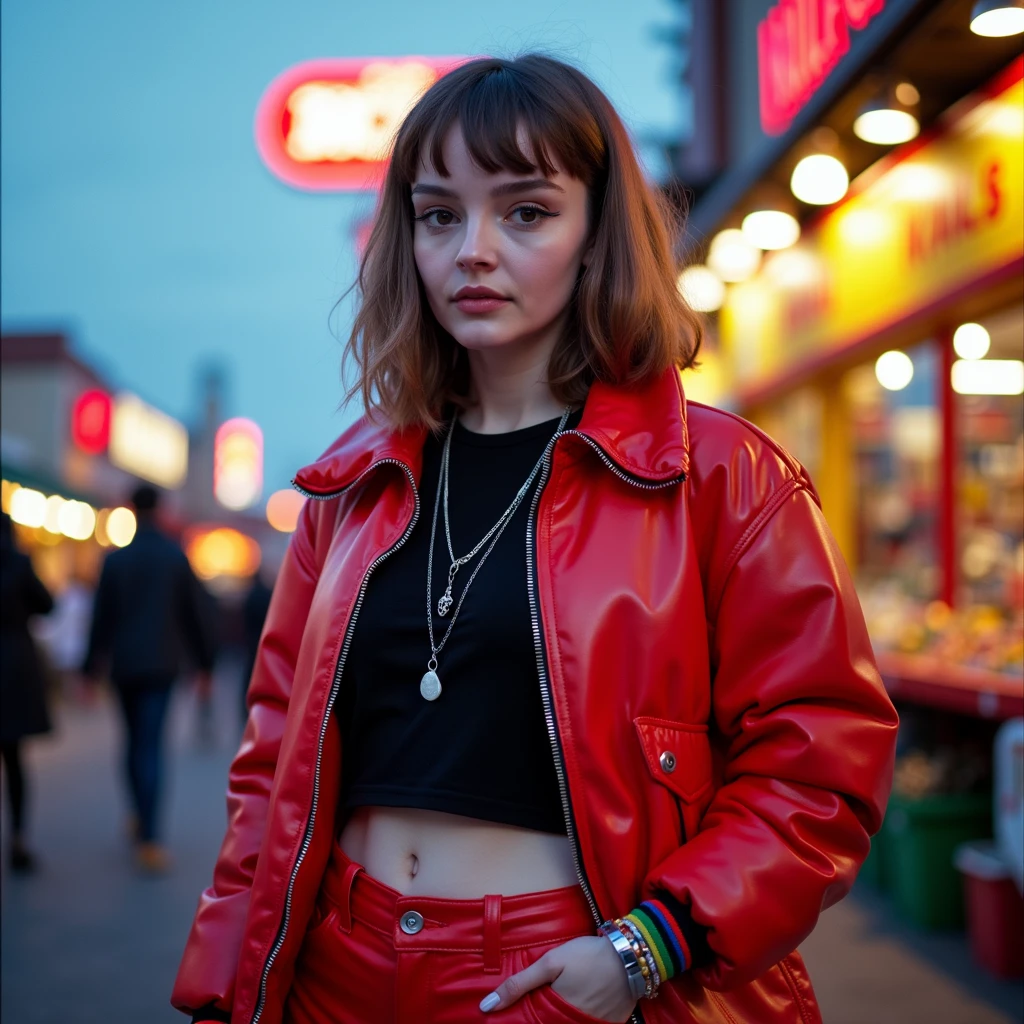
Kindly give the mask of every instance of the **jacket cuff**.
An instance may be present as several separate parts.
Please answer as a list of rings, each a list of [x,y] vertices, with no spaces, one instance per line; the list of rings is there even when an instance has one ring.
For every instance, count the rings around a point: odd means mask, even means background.
[[[713,957],[707,938],[707,930],[694,921],[687,907],[667,892],[657,892],[656,897],[646,901],[625,916],[625,920],[642,936],[655,959],[661,978],[665,981],[693,968],[709,965]]]
[[[230,1024],[230,1015],[224,1011],[217,1008],[213,1002],[212,1002],[195,1011],[192,1018],[192,1024],[205,1024],[205,1022],[221,1022],[221,1024]]]
[[[694,921],[690,907],[677,899],[670,892],[658,891],[657,898],[667,909],[681,930],[691,953],[691,960],[687,968],[704,968],[710,966],[715,959],[715,955],[708,941],[708,928]]]

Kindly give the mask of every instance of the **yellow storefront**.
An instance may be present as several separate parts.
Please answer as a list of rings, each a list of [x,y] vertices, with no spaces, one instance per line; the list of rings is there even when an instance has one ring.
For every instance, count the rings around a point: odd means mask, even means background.
[[[755,277],[731,287],[719,317],[721,351],[737,408],[791,448],[813,473],[830,524],[854,571],[879,651],[933,658],[1017,680],[1004,694],[1018,693],[1024,634],[1024,315],[1024,62],[1019,58],[986,88],[954,105],[932,130],[868,168],[855,180],[845,200],[805,226],[799,244],[768,255]],[[981,698],[952,697],[947,706]]]

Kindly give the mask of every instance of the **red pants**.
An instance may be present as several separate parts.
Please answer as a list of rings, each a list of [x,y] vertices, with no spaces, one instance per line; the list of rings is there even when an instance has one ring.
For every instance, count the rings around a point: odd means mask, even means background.
[[[547,950],[577,936],[595,934],[595,925],[582,890],[572,887],[508,897],[490,895],[478,900],[452,900],[404,896],[367,875],[336,846],[322,884],[318,905],[297,962],[294,980],[285,1011],[285,1024],[463,1024],[474,1021],[496,1024],[594,1024],[595,1019],[569,1005],[546,985],[526,995],[509,1009],[483,1014],[478,1003],[505,978],[525,968]]]

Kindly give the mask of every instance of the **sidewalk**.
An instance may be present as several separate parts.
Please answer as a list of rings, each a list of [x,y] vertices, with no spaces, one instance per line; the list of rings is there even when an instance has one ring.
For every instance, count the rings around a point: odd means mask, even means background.
[[[109,699],[94,709],[60,708],[58,736],[32,744],[29,754],[32,773],[31,837],[44,865],[40,874],[27,878],[10,877],[4,868],[2,899],[2,1021],[9,1024],[183,1024],[187,1019],[169,1007],[168,996],[199,893],[207,885],[225,824],[224,793],[227,769],[239,737],[236,682],[225,672],[215,683],[215,746],[202,748],[196,742],[196,708],[190,692],[179,687],[171,708],[167,838],[175,858],[174,872],[160,879],[141,878],[133,869],[124,829],[125,809],[119,775],[120,749],[115,708]],[[898,924],[882,899],[857,890],[853,896],[824,914],[815,932],[802,947],[828,1024],[1017,1024],[1024,1010],[1021,984],[987,981],[971,966],[962,936],[925,937]]]
[[[801,947],[819,999],[825,1024],[1019,1024],[1024,1020],[1024,982],[994,980],[973,964],[963,933],[923,933],[895,918],[888,902],[868,887],[859,885],[848,898],[823,914],[814,932]]]

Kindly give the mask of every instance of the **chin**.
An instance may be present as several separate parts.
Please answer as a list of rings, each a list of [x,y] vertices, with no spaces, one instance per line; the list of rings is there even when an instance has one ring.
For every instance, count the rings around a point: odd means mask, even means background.
[[[459,345],[470,350],[488,350],[513,345],[522,338],[520,333],[511,331],[506,327],[496,324],[472,324],[454,325],[450,328],[446,328]]]

